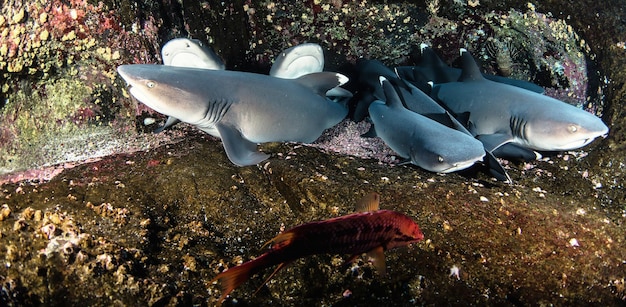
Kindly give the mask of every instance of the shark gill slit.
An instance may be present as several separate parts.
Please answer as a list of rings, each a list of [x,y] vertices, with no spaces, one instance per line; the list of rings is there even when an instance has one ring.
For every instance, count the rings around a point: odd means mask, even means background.
[[[514,116],[513,115],[510,119],[510,128],[512,132],[513,136],[523,140],[526,140],[526,128],[527,122],[525,121],[521,118]]]
[[[224,115],[228,110],[233,102],[223,98],[214,101],[210,103],[206,113],[205,118],[208,122],[213,123],[217,123]]]

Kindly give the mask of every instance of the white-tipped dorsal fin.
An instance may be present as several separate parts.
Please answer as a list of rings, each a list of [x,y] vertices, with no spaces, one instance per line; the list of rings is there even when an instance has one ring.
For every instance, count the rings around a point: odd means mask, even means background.
[[[470,81],[474,81],[485,80],[475,60],[469,52],[466,49],[462,48],[460,50],[462,65],[462,72],[459,78],[459,82]]]
[[[400,98],[396,90],[392,84],[385,78],[381,76],[380,75],[379,79],[385,95],[386,105],[390,107],[398,107],[402,108],[404,107]]]

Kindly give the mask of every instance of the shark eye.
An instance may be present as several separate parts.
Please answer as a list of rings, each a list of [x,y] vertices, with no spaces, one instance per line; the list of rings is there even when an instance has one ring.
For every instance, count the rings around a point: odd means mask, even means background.
[[[438,156],[437,160],[438,158],[438,162],[443,163],[444,162],[444,158],[442,156]]]
[[[578,131],[578,127],[575,125],[570,125],[569,127],[568,125],[568,130],[570,133],[574,133]]]
[[[157,84],[153,81],[148,81],[147,83],[146,81],[146,86],[149,88],[154,88],[156,85]]]

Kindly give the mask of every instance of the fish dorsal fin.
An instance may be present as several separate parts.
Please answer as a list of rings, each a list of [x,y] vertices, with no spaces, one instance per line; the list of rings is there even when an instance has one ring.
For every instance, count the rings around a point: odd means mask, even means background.
[[[386,103],[387,106],[395,108],[404,108],[404,107],[400,98],[393,85],[386,78],[381,76],[379,80],[384,91]]]
[[[375,211],[379,210],[380,195],[379,194],[375,192],[371,192],[359,200],[356,205],[356,211],[359,212],[366,212]]]
[[[331,89],[344,84],[350,80],[345,76],[339,73],[331,72],[319,72],[315,73],[312,73],[301,76],[293,80],[304,86],[309,88],[319,95],[325,97],[326,97],[326,92]]]
[[[485,80],[475,60],[472,56],[467,50],[462,48],[461,51],[462,71],[461,75],[458,81],[462,82],[467,81],[476,81]]]

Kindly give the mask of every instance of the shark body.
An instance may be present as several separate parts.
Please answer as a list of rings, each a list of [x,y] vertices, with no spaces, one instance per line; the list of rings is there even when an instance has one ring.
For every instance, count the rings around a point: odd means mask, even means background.
[[[427,117],[406,109],[392,84],[381,76],[382,87],[385,95],[385,102],[379,100],[372,102],[369,106],[369,112],[370,118],[374,125],[376,135],[382,138],[387,145],[402,157],[408,159],[413,163],[429,171],[444,173],[452,172],[470,167],[477,161],[482,161],[485,153],[482,143],[466,133],[450,128]]]
[[[256,144],[266,142],[289,141],[308,143],[315,141],[325,129],[333,126],[345,118],[347,111],[345,107],[326,98],[324,93],[329,89],[347,82],[347,78],[340,74],[328,72],[309,74],[293,80],[277,78],[259,74],[221,70],[212,70],[161,65],[138,64],[118,66],[118,72],[130,86],[130,93],[137,99],[158,112],[191,124],[210,134],[216,131],[221,138],[228,158],[235,164],[241,166],[257,164],[270,156],[257,151]]]
[[[435,85],[431,95],[445,105],[444,106],[462,120],[470,132],[483,142],[487,150],[492,151],[507,143],[513,143],[529,149],[540,151],[559,151],[576,149],[586,145],[598,137],[608,134],[608,128],[601,119],[590,113],[558,100],[538,93],[514,86],[488,80],[484,78],[471,55],[466,51],[462,51],[463,72],[458,81]]]

